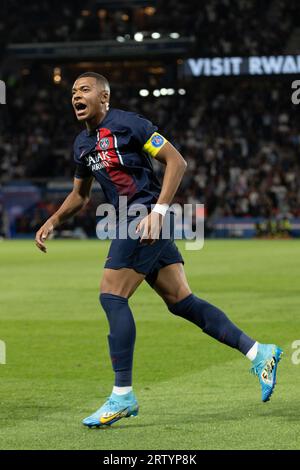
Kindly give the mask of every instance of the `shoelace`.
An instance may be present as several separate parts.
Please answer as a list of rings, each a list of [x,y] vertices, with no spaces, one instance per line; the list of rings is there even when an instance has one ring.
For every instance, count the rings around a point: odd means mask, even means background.
[[[119,406],[120,406],[118,402],[114,400],[110,397],[108,397],[106,404],[111,407],[113,408]]]

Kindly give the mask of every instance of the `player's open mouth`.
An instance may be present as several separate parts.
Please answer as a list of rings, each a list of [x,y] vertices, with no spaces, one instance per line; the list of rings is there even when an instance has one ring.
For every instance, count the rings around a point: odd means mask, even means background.
[[[83,103],[76,103],[75,105],[76,113],[79,115],[84,114],[87,109],[87,105]]]

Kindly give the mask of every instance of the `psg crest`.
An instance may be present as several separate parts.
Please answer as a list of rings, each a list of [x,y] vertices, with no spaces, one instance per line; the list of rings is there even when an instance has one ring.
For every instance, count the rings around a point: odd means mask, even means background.
[[[103,150],[107,150],[109,147],[109,140],[106,136],[106,138],[102,138],[99,143],[101,149]]]
[[[163,144],[164,140],[162,136],[157,134],[152,137],[151,142],[154,147],[159,147]]]

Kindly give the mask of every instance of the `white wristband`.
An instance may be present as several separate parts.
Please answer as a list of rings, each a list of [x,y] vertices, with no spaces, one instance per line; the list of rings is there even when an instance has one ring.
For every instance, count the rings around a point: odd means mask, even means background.
[[[169,207],[169,205],[167,204],[155,204],[155,205],[152,211],[161,214],[163,216],[165,216],[167,211],[168,211]]]

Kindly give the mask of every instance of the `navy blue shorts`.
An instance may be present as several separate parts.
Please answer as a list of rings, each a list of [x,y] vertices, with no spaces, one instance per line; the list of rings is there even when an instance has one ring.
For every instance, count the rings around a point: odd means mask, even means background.
[[[141,243],[139,238],[135,240],[131,238],[122,239],[118,238],[118,229],[117,232],[117,238],[112,240],[106,261],[104,267],[111,269],[130,268],[140,273],[145,274],[146,281],[153,287],[160,269],[168,265],[176,263],[185,263],[177,247],[174,242],[174,219],[173,214],[170,218],[171,227],[169,239],[163,239],[162,236],[151,245]],[[129,219],[128,224],[129,222],[134,219]]]

